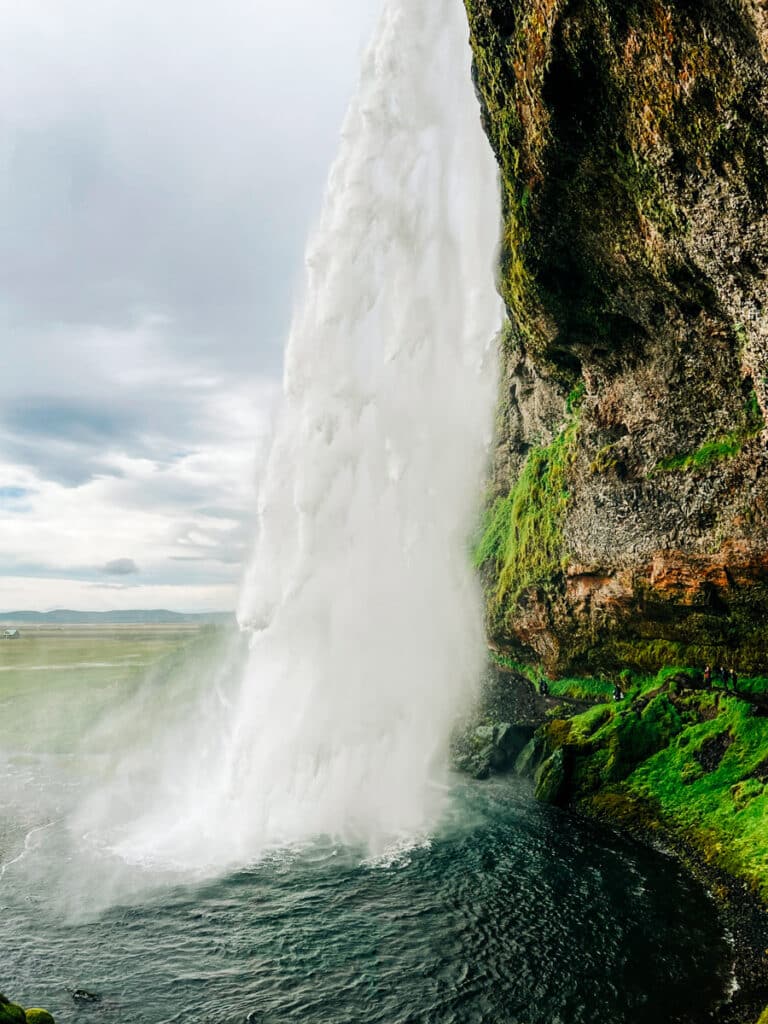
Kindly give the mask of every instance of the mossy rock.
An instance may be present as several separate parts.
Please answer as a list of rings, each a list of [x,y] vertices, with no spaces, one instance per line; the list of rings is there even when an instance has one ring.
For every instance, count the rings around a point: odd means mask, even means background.
[[[0,1005],[0,1024],[26,1024],[27,1018],[24,1009],[19,1005],[9,1002],[5,1002]]]
[[[699,780],[704,775],[704,770],[700,764],[696,761],[686,762],[681,771],[681,781],[685,784],[691,784]]]
[[[39,1008],[31,1008],[26,1011],[26,1018],[27,1024],[55,1024],[55,1021],[52,1015],[46,1010]]]
[[[529,742],[517,758],[514,768],[515,774],[521,777],[530,778],[534,777],[545,756],[546,750],[546,746],[543,737],[537,733]]]
[[[566,767],[566,752],[565,748],[560,748],[543,763],[536,774],[536,783],[535,796],[538,801],[559,806],[565,802],[565,794],[568,778]]]
[[[738,810],[742,810],[755,798],[762,795],[764,791],[764,784],[759,780],[755,778],[749,778],[731,787],[730,791],[735,805]]]
[[[763,1012],[760,1017],[756,1024],[768,1024],[768,1006]]]

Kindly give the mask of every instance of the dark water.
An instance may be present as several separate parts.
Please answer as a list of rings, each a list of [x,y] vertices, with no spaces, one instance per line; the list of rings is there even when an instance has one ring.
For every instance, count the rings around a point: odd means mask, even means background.
[[[0,881],[0,988],[24,1004],[48,1006],[60,1022],[241,1024],[247,1015],[264,1024],[347,1024],[351,1022],[394,1024],[636,1024],[707,1020],[707,1010],[727,991],[730,954],[710,900],[669,860],[532,802],[526,787],[510,781],[458,785],[452,820],[427,848],[415,849],[389,866],[364,864],[353,852],[320,844],[297,855],[276,859],[213,883],[161,890],[133,905],[114,908],[79,923],[67,923],[47,886],[29,887],[29,875],[10,867]],[[102,995],[101,1004],[76,1006],[70,990],[81,987]]]

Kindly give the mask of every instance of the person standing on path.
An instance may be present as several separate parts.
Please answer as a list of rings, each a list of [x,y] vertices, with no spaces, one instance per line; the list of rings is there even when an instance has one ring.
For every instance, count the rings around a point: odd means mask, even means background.
[[[704,683],[705,688],[711,689],[712,683],[712,671],[710,666],[706,664],[703,675]]]

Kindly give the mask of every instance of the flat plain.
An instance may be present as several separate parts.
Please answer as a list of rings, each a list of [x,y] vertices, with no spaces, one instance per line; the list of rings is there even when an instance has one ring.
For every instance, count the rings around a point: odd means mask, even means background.
[[[19,625],[19,639],[0,639],[0,744],[6,751],[16,749],[39,750],[46,745],[58,746],[70,742],[72,733],[87,731],[91,723],[117,699],[123,699],[154,679],[160,683],[195,647],[206,646],[206,637],[215,642],[218,629],[198,625]]]

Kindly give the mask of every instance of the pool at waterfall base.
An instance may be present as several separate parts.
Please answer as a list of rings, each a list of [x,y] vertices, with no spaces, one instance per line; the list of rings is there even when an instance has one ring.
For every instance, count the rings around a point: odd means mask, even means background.
[[[536,804],[525,782],[503,776],[484,783],[455,779],[444,824],[430,839],[376,858],[326,839],[268,855],[255,864],[216,879],[194,882],[153,876],[153,868],[133,868],[132,890],[125,888],[110,906],[95,890],[77,906],[62,891],[72,876],[72,860],[61,825],[6,821],[0,826],[3,988],[22,1004],[48,1006],[60,1024],[90,1021],[141,1024],[225,1024],[302,1022],[316,1024],[632,1024],[706,1021],[715,1005],[727,998],[732,953],[712,899],[668,857],[554,809]],[[100,996],[95,1002],[75,1002],[75,989]]]

